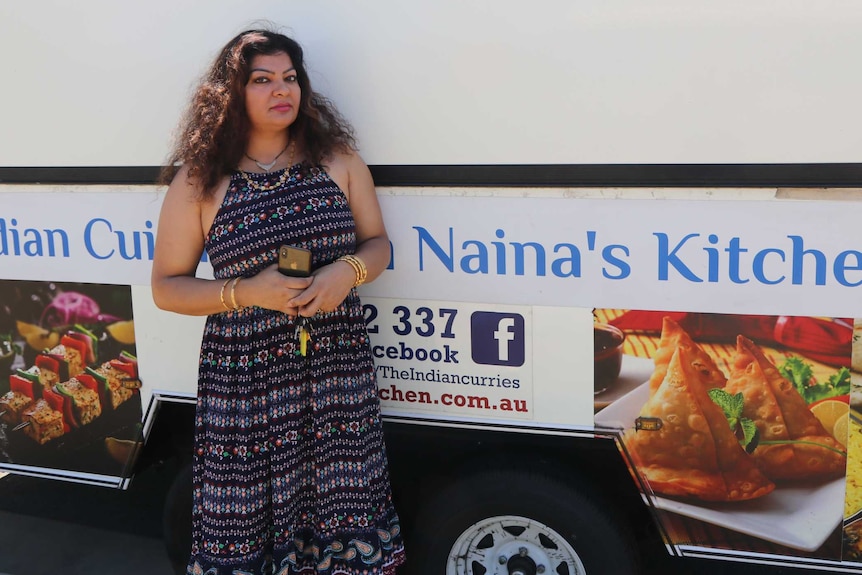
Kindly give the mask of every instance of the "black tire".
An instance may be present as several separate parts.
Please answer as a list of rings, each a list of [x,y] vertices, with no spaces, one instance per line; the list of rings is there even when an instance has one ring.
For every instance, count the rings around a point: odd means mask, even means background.
[[[167,554],[176,575],[181,575],[185,574],[190,555],[192,523],[191,515],[192,509],[192,465],[189,463],[181,467],[166,495],[163,513],[163,536]]]
[[[481,472],[461,478],[432,497],[423,507],[416,525],[417,535],[411,542],[410,573],[425,575],[507,574],[511,572],[542,573],[549,575],[630,575],[638,572],[637,547],[625,524],[595,500],[556,479],[529,472],[495,470]],[[527,557],[517,558],[519,548]]]

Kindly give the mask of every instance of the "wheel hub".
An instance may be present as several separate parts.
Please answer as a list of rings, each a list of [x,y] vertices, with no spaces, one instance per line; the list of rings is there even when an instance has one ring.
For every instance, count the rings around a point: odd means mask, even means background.
[[[508,575],[537,575],[537,564],[528,556],[522,556],[518,555],[511,558],[507,561]]]
[[[447,575],[466,575],[470,573],[481,573],[485,575],[540,575],[544,574],[585,575],[585,569],[577,553],[564,537],[548,526],[528,518],[513,516],[498,516],[487,518],[467,528],[453,545],[447,566]]]

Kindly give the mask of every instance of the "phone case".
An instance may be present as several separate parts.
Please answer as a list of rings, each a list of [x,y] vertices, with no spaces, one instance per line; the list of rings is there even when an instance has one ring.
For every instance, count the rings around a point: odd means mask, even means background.
[[[311,252],[304,248],[284,245],[279,248],[279,254],[278,269],[282,274],[295,277],[307,277],[311,272]]]

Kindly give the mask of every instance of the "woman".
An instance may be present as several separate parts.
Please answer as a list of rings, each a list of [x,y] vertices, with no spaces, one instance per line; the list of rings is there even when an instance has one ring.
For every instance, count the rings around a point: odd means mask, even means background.
[[[169,165],[182,165],[171,178],[159,222],[152,277],[154,300],[160,308],[188,315],[208,315],[201,349],[193,469],[193,547],[187,573],[212,575],[261,574],[391,574],[405,560],[397,515],[392,505],[372,360],[356,286],[377,277],[388,264],[390,248],[369,170],[356,152],[351,130],[328,101],[312,90],[298,43],[280,34],[256,29],[239,34],[224,47],[195,94]],[[311,277],[289,277],[278,272],[278,248],[285,244],[312,250]],[[204,250],[213,264],[214,281],[194,277]]]

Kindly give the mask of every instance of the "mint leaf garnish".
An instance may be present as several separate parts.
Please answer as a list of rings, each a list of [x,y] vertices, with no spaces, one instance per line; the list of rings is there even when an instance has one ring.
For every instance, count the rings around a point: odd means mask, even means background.
[[[732,429],[736,428],[742,415],[744,404],[743,394],[741,392],[734,395],[730,394],[723,389],[719,388],[714,388],[707,391],[711,400],[722,409]]]
[[[779,445],[800,444],[818,446],[846,457],[846,452],[831,447],[827,445],[805,440],[768,440],[761,441],[759,432],[753,420],[742,416],[744,405],[744,398],[741,392],[733,395],[720,388],[708,389],[708,394],[711,400],[722,409],[731,429],[746,452],[750,454],[760,445]]]
[[[730,428],[738,439],[741,446],[750,454],[757,447],[759,435],[756,426],[751,419],[743,417],[744,399],[742,392],[732,395],[723,389],[719,388],[714,388],[707,391],[711,400],[722,409],[727,420]]]
[[[749,454],[753,453],[759,443],[760,435],[755,423],[750,418],[742,418],[740,421],[740,427],[744,438],[739,442]]]

